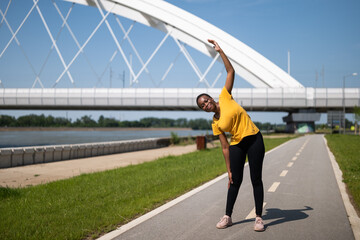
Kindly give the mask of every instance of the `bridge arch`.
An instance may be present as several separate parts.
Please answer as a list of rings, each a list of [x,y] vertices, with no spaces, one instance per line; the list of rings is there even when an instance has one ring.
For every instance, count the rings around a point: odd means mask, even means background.
[[[173,37],[181,49],[183,47],[178,40],[192,47],[202,53],[219,61],[220,59],[207,41],[208,38],[216,39],[227,54],[233,65],[237,74],[256,88],[269,88],[304,87],[300,83],[272,62],[239,40],[204,20],[192,14],[169,3],[161,0],[133,0],[129,1],[125,0],[63,0],[70,2],[96,7],[115,14],[162,31],[166,34],[165,39],[169,36]],[[200,81],[204,81],[207,71],[203,74],[198,74]],[[142,71],[136,75],[127,62],[131,73],[135,79]],[[212,87],[208,83],[208,87]]]

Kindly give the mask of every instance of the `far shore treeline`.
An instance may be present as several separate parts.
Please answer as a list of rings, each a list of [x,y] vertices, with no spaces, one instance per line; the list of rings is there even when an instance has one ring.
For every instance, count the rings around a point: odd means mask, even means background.
[[[12,116],[4,115],[0,115],[0,127],[89,127],[93,128],[98,127],[110,127],[133,128],[190,128],[194,130],[211,130],[211,120],[201,118],[195,119],[177,118],[179,119],[160,118],[148,117],[133,121],[120,121],[113,118],[107,118],[102,115],[99,117],[97,121],[92,119],[91,116],[86,115],[74,121],[63,117],[57,117],[31,114],[16,118]],[[255,122],[256,125],[261,129],[272,130],[280,126],[275,124]]]

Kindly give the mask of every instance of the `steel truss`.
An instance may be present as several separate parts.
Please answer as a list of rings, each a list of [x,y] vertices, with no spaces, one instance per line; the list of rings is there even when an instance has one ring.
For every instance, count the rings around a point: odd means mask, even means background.
[[[56,87],[66,73],[72,85],[76,87],[75,81],[69,69],[81,54],[84,57],[97,81],[94,87],[101,86],[104,75],[119,52],[130,73],[130,87],[140,83],[140,76],[145,72],[155,87],[159,87],[165,80],[181,54],[184,56],[198,78],[196,88],[203,84],[208,88],[213,88],[224,71],[224,67],[212,82],[207,79],[207,75],[214,65],[216,61],[220,61],[219,54],[214,51],[206,41],[207,37],[224,35],[228,39],[220,39],[224,50],[228,50],[229,56],[233,63],[237,73],[255,87],[301,87],[303,86],[269,61],[242,43],[208,23],[166,2],[159,0],[134,0],[130,2],[123,0],[64,0],[72,3],[66,14],[62,13],[55,0],[51,1],[62,21],[61,27],[55,35],[51,32],[48,24],[38,4],[40,0],[33,0],[33,4],[15,32],[7,20],[7,12],[13,0],[9,0],[8,4],[4,12],[0,8],[1,20],[0,27],[5,23],[12,36],[0,54],[0,60],[14,40],[17,44],[28,63],[35,77],[32,88],[39,84],[41,88],[45,88],[40,77],[54,49],[63,67],[63,71],[56,79],[52,87]],[[33,65],[19,41],[17,35],[35,8],[52,43],[47,56],[39,71],[36,71]],[[99,75],[85,52],[85,48],[104,23],[115,44],[116,48],[108,61],[104,70]],[[80,43],[69,25],[68,20],[76,3],[97,7],[101,19],[84,43]],[[136,23],[144,24],[165,32],[165,34],[148,59],[144,60],[130,38],[130,34]],[[179,48],[179,52],[166,69],[160,80],[156,82],[148,68],[149,64],[170,36]],[[65,27],[78,48],[76,53],[69,62],[65,61],[57,43],[58,40]],[[202,72],[187,49],[188,45],[213,58],[206,70]],[[141,69],[136,73],[133,67],[131,57],[126,57],[122,45],[127,41],[141,65]],[[108,20],[109,14],[113,13],[117,24],[124,35],[121,39],[117,38],[114,32],[115,26],[111,26]],[[118,16],[126,17],[133,20],[131,25],[126,31]],[[186,17],[190,19],[186,22],[182,19]],[[231,45],[238,42],[239,47]],[[199,22],[190,24],[191,20]],[[217,35],[220,31],[223,35]]]

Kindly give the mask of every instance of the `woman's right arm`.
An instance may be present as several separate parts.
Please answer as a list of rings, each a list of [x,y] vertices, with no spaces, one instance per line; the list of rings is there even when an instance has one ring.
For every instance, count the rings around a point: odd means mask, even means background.
[[[212,43],[214,46],[214,50],[218,52],[220,55],[223,61],[225,68],[227,72],[227,75],[225,83],[225,87],[230,94],[232,90],[234,81],[235,71],[231,63],[228,58],[215,40],[212,40],[208,39],[208,42]]]
[[[222,150],[224,157],[228,174],[229,181],[228,184],[228,188],[231,186],[229,185],[233,183],[232,179],[232,175],[230,166],[230,162],[229,147],[230,146],[229,144],[226,136],[225,133],[223,133],[219,135],[220,143],[221,141]]]

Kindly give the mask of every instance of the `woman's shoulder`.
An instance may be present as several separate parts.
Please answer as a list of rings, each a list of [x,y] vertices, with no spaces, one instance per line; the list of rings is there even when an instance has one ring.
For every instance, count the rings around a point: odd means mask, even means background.
[[[219,99],[226,99],[231,100],[232,98],[231,92],[230,94],[227,89],[224,87],[223,88],[219,96]]]

